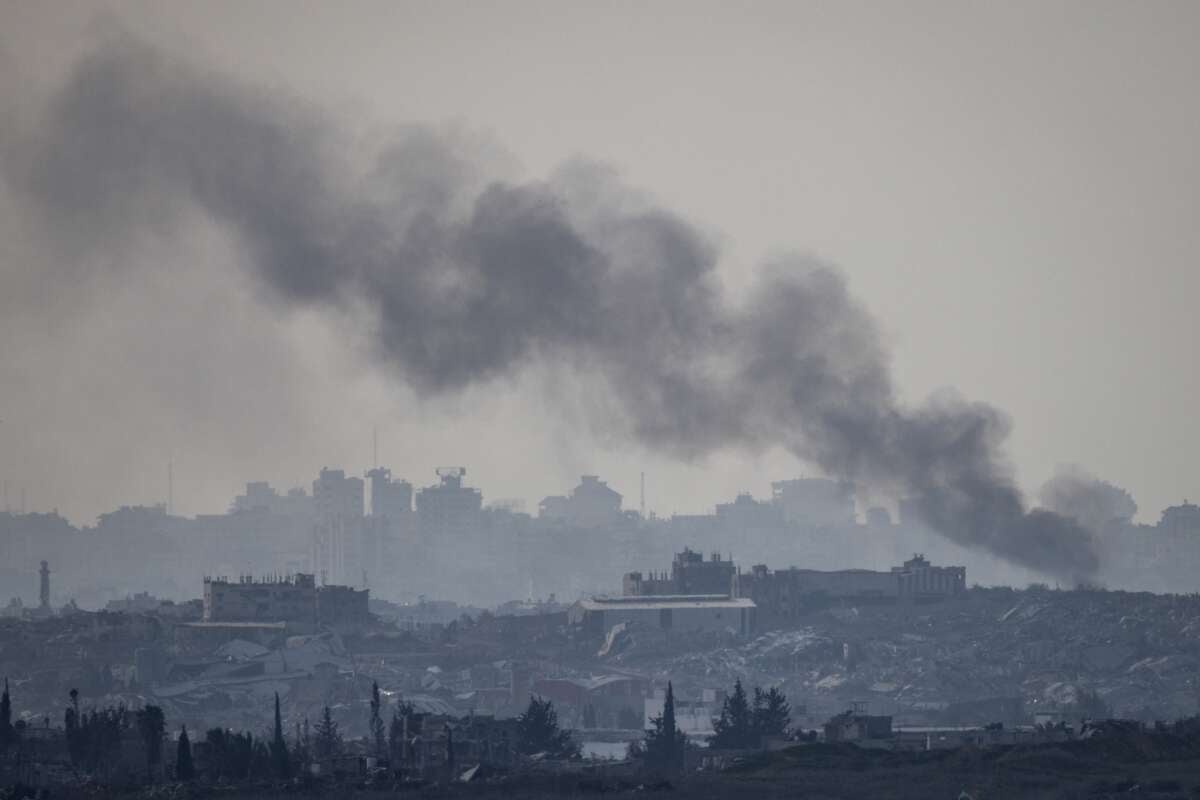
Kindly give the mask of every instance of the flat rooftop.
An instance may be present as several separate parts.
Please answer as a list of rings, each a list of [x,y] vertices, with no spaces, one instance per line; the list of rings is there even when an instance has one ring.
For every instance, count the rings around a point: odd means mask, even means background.
[[[652,610],[663,609],[708,608],[751,609],[757,606],[750,598],[734,598],[724,595],[650,595],[644,596],[601,597],[579,601],[585,610]]]

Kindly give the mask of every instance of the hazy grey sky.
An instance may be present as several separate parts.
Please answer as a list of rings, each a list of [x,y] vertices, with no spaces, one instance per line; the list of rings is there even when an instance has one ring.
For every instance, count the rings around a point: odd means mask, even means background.
[[[947,386],[1008,411],[1015,426],[1007,449],[1031,494],[1062,462],[1077,462],[1134,494],[1144,519],[1200,490],[1193,455],[1200,447],[1196,254],[1200,240],[1199,6],[1193,3],[568,4],[6,3],[0,7],[0,126],[16,128],[40,91],[50,90],[104,29],[117,26],[214,70],[309,99],[344,116],[364,138],[411,120],[453,125],[504,148],[514,174],[539,178],[575,154],[599,159],[715,237],[722,249],[721,278],[737,291],[765,255],[796,248],[840,265],[859,299],[879,318],[892,351],[897,384],[910,401]],[[162,500],[167,458],[175,457],[177,509],[186,513],[220,510],[244,480],[265,479],[284,486],[306,482],[325,464],[359,472],[370,465],[372,424],[379,425],[381,459],[420,486],[438,464],[465,464],[487,498],[538,497],[567,490],[580,472],[599,472],[636,507],[637,473],[645,468],[652,509],[695,512],[744,488],[763,495],[770,480],[812,471],[784,454],[724,453],[686,467],[622,442],[603,442],[550,412],[539,375],[492,385],[431,406],[367,366],[357,334],[341,321],[278,309],[249,286],[221,232],[198,226],[183,242],[140,246],[137,259],[172,270],[141,269],[112,283],[101,265],[69,289],[40,283],[46,251],[27,235],[9,198],[0,198],[0,472],[14,504],[23,485],[39,510],[56,506],[79,522],[117,504]]]

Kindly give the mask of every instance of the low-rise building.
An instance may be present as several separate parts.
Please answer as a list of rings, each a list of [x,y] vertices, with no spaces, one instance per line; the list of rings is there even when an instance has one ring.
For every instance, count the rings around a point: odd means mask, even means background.
[[[723,560],[718,553],[713,553],[710,559],[706,561],[702,553],[686,548],[674,557],[670,574],[651,572],[644,576],[642,572],[632,572],[625,575],[623,581],[623,594],[627,596],[689,595],[733,595],[736,568],[732,560]]]
[[[595,633],[602,633],[621,623],[651,627],[666,631],[687,632],[721,632],[730,631],[740,636],[747,636],[754,632],[756,622],[754,601],[748,598],[732,598],[726,595],[665,595],[651,596],[598,597],[577,602],[568,614],[571,622]]]
[[[545,678],[533,681],[532,693],[553,702],[562,722],[573,727],[613,729],[635,729],[641,727],[644,701],[649,690],[649,684],[645,679],[627,675],[605,675],[586,678]]]
[[[235,580],[210,577],[204,579],[204,606],[203,621],[208,622],[235,622],[278,621],[315,623],[317,618],[316,582],[313,575],[300,574],[293,576],[281,576],[258,580],[245,575]]]
[[[932,565],[920,554],[887,572],[859,569],[828,571],[794,568],[771,571],[764,565],[756,565],[747,573],[739,573],[736,578],[736,595],[753,599],[764,615],[772,619],[784,619],[804,613],[814,607],[831,601],[850,600],[857,602],[897,602],[903,600],[922,602],[942,600],[966,592],[965,567],[957,566],[941,567]]]
[[[824,726],[825,740],[829,742],[852,742],[860,744],[876,741],[891,740],[893,733],[891,716],[871,715],[849,710],[831,718]]]

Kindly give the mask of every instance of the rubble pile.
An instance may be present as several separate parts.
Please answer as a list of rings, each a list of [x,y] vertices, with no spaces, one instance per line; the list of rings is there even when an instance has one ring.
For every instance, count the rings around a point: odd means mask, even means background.
[[[1200,685],[1200,597],[1085,591],[972,589],[958,602],[926,606],[864,605],[828,608],[805,615],[792,630],[767,632],[748,642],[676,641],[676,655],[665,655],[659,642],[649,635],[643,649],[637,629],[625,633],[626,644],[606,661],[689,686],[730,686],[736,678],[755,685],[778,685],[817,717],[844,709],[851,703],[866,703],[874,713],[894,714],[903,722],[946,721],[958,712],[985,718],[959,720],[976,723],[1008,718],[1015,723],[1039,716],[1069,718],[1115,716],[1143,719],[1172,719],[1197,713]]]

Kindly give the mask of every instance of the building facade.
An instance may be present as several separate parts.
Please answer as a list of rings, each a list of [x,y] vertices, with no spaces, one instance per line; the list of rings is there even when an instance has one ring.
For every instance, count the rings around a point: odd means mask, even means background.
[[[674,556],[670,574],[649,572],[645,576],[640,572],[629,572],[623,578],[623,596],[689,595],[722,595],[727,597],[733,594],[736,568],[732,560],[723,560],[718,553],[713,553],[707,562],[701,553],[686,548]]]
[[[830,602],[848,600],[856,602],[923,602],[943,600],[966,591],[965,566],[934,567],[920,554],[887,572],[859,569],[828,571],[793,568],[771,571],[764,565],[756,565],[747,573],[738,573],[736,595],[753,599],[766,618],[783,619],[796,616]]]
[[[727,595],[668,596],[598,597],[580,601],[571,608],[568,617],[571,622],[594,634],[604,633],[621,623],[683,633],[702,632],[730,632],[740,636],[748,636],[754,632],[756,625],[756,604],[748,598],[731,598]]]
[[[280,622],[304,628],[319,625],[338,626],[360,624],[368,620],[369,591],[343,586],[331,585],[318,587],[314,575],[298,574],[291,576],[278,576],[258,580],[246,575],[235,580],[208,577],[204,578],[203,619],[204,623],[271,623]]]
[[[480,530],[482,519],[482,495],[480,490],[464,486],[465,467],[444,467],[437,470],[439,483],[420,490],[416,496],[416,508],[420,533],[423,538],[444,542],[462,541]]]

